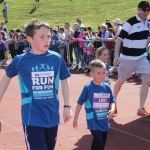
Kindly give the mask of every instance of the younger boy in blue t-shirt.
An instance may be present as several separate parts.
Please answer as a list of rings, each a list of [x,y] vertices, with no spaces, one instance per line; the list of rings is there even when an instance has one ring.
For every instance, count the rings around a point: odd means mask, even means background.
[[[111,90],[109,85],[107,83],[103,82],[105,78],[106,74],[106,68],[105,64],[101,61],[97,59],[92,61],[91,61],[90,65],[91,75],[94,79],[88,83],[84,86],[83,90],[78,100],[73,123],[73,128],[77,128],[78,121],[78,117],[82,106],[85,102],[85,107],[87,123],[88,128],[91,132],[93,136],[93,140],[91,148],[91,150],[103,150],[106,142],[107,136],[107,132],[110,128],[109,119],[113,117],[115,102],[114,97]]]
[[[27,149],[34,150],[54,150],[55,144],[56,143],[58,126],[60,122],[59,107],[58,88],[59,90],[59,80],[61,80],[63,97],[64,97],[64,110],[63,115],[65,123],[69,121],[72,115],[72,112],[70,108],[69,95],[69,83],[68,79],[70,76],[70,74],[63,59],[59,54],[52,51],[48,50],[50,43],[50,28],[48,24],[42,21],[33,20],[35,21],[30,22],[26,28],[27,41],[30,43],[32,48],[25,53],[20,55],[17,55],[11,63],[6,68],[6,74],[3,78],[0,84],[0,100],[1,100],[7,88],[12,77],[18,75],[22,100],[21,112],[22,114],[22,122],[26,143]]]

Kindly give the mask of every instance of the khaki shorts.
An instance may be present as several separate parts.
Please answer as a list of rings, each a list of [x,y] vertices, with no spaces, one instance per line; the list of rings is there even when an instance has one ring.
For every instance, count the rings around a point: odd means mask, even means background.
[[[137,60],[127,60],[120,58],[120,63],[118,69],[118,79],[124,82],[125,81],[131,76],[133,72],[135,72],[139,74],[149,74],[150,76],[150,63],[147,58],[148,57],[143,57]]]

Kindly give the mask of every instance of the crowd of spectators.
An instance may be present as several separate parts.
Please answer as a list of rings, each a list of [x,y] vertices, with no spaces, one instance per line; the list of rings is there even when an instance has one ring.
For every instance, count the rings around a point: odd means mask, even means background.
[[[119,18],[115,18],[113,21],[113,26],[111,23],[110,19],[106,19],[106,22],[97,27],[97,31],[93,31],[91,27],[82,25],[81,19],[76,19],[75,24],[74,22],[73,27],[72,29],[69,22],[64,23],[64,27],[60,27],[57,25],[53,28],[51,28],[51,43],[49,49],[59,53],[64,59],[69,68],[72,69],[75,65],[75,69],[78,71],[88,71],[88,66],[91,61],[95,58],[95,53],[98,47],[106,47],[109,51],[110,58],[108,64],[112,66],[113,58],[113,54],[115,43],[115,41],[120,32],[122,28],[121,20]],[[30,46],[26,39],[25,25],[22,26],[22,30],[18,29],[15,29],[8,31],[4,23],[1,23],[0,28],[0,59],[1,61],[5,59],[6,55],[6,49],[7,51],[8,49],[12,59],[17,55],[24,53],[24,52],[30,48]],[[76,62],[74,66],[74,61]]]

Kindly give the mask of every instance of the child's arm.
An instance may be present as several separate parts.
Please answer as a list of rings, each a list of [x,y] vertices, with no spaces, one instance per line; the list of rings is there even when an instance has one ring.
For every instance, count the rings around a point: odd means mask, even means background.
[[[82,107],[82,105],[77,104],[74,118],[73,125],[74,128],[77,128],[78,123],[77,119],[78,121],[78,118],[80,111]]]
[[[63,80],[61,80],[62,90],[62,92],[64,100],[64,105],[70,106],[70,102],[69,101],[70,97],[70,93],[69,80],[67,79]],[[63,116],[64,120],[65,123],[69,121],[73,114],[71,108],[67,107],[65,107],[63,112]]]
[[[108,116],[106,116],[110,119],[114,117],[113,116],[115,109],[115,103],[111,103],[110,108],[110,110],[108,112]]]
[[[11,78],[10,78],[6,75],[4,75],[0,83],[0,102],[2,98],[11,80]]]

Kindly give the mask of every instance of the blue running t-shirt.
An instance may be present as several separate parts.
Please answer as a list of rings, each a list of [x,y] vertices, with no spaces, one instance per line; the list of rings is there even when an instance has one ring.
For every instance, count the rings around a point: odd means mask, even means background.
[[[63,80],[69,78],[70,74],[63,59],[59,54],[49,50],[48,50],[43,54],[39,55],[31,54],[29,50],[25,53],[21,55],[17,55],[10,65],[9,64],[6,68],[6,75],[11,78],[17,75],[18,75],[22,100],[22,109],[21,107],[22,115],[22,122],[23,126],[31,126],[48,127],[52,127],[57,125],[60,123],[59,108],[59,101],[58,94],[59,84],[59,80]]]
[[[88,83],[87,83],[84,87],[82,92],[79,98],[77,103],[80,105],[83,105],[85,102],[85,107],[87,123],[88,129],[93,130],[100,130],[104,132],[108,131],[110,128],[109,119],[107,118],[108,112],[110,108],[110,104],[113,103],[115,103],[114,97],[111,90],[109,85],[107,83],[103,82],[102,85],[97,85],[93,83],[93,81],[92,81]]]

